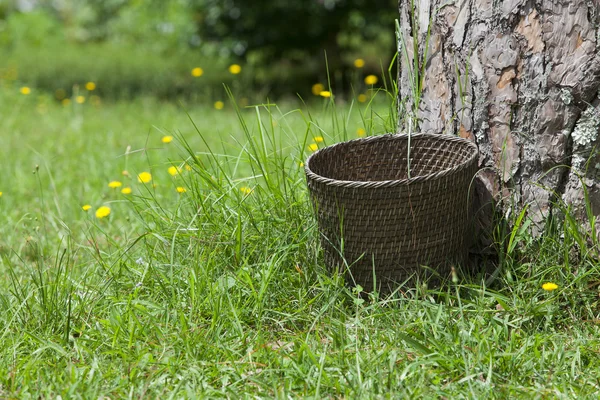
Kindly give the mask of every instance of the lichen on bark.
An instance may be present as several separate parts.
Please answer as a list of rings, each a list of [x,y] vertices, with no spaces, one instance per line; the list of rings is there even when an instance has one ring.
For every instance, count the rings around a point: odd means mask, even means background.
[[[582,147],[584,148],[588,146],[597,139],[598,131],[600,124],[600,115],[598,111],[595,107],[588,107],[582,114],[575,127],[572,134],[573,142],[575,147]]]

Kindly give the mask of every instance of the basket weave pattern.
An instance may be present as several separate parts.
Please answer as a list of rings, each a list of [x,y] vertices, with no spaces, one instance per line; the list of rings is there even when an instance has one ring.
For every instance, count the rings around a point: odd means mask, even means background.
[[[349,267],[354,282],[369,291],[374,288],[373,273],[376,277],[379,290],[392,288],[394,282],[400,283],[412,277],[425,275],[428,266],[443,278],[447,277],[452,263],[462,261],[468,250],[467,236],[471,199],[469,187],[477,169],[477,147],[471,141],[447,135],[413,134],[410,139],[411,179],[407,175],[408,135],[391,134],[354,140],[327,147],[313,154],[306,163],[305,170],[312,201],[316,211],[326,265],[331,269]]]

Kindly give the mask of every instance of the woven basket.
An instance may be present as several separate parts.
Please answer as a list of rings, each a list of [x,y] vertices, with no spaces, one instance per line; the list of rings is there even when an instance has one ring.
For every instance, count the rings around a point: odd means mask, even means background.
[[[332,270],[340,268],[348,273],[349,283],[361,285],[367,292],[376,288],[382,292],[393,290],[398,284],[417,277],[424,278],[433,275],[443,279],[448,277],[452,264],[463,261],[468,251],[468,233],[470,227],[471,183],[476,172],[478,151],[475,144],[459,137],[430,134],[412,134],[410,140],[410,159],[411,179],[407,174],[407,157],[408,135],[388,134],[340,143],[321,149],[308,158],[305,168],[308,186],[317,217],[326,265]]]

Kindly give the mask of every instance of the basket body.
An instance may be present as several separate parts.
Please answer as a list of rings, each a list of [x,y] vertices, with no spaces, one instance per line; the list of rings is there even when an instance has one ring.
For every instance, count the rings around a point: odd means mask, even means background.
[[[409,140],[408,135],[390,134],[341,143],[319,150],[308,159],[305,168],[311,199],[316,212],[326,266],[349,272],[348,283],[358,284],[369,292],[375,288],[382,292],[392,290],[398,284],[414,278],[432,275],[445,279],[454,263],[463,261],[468,252],[472,191],[470,187],[477,168],[477,147],[471,141],[447,135],[413,134],[410,138],[410,179],[407,164]]]

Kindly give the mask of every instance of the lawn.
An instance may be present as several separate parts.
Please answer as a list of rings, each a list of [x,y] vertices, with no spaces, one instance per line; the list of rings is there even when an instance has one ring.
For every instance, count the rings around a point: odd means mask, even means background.
[[[529,236],[526,221],[516,220],[512,230],[499,221],[495,234],[499,255],[497,279],[484,283],[481,274],[466,274],[440,288],[403,287],[392,297],[362,296],[323,267],[317,233],[301,165],[313,148],[364,135],[382,134],[395,128],[395,107],[384,92],[371,102],[359,103],[320,99],[305,106],[300,100],[238,108],[229,100],[220,111],[206,104],[173,104],[145,98],[129,102],[75,101],[63,106],[39,93],[20,94],[16,88],[0,87],[0,192],[0,398],[194,398],[198,397],[337,398],[510,398],[595,398],[600,389],[596,371],[600,368],[598,250],[586,240],[584,226],[554,223],[539,240]],[[543,291],[542,284],[551,280],[559,286],[555,291]],[[151,181],[139,182],[143,172],[151,173]],[[109,206],[110,215],[95,215]]]

